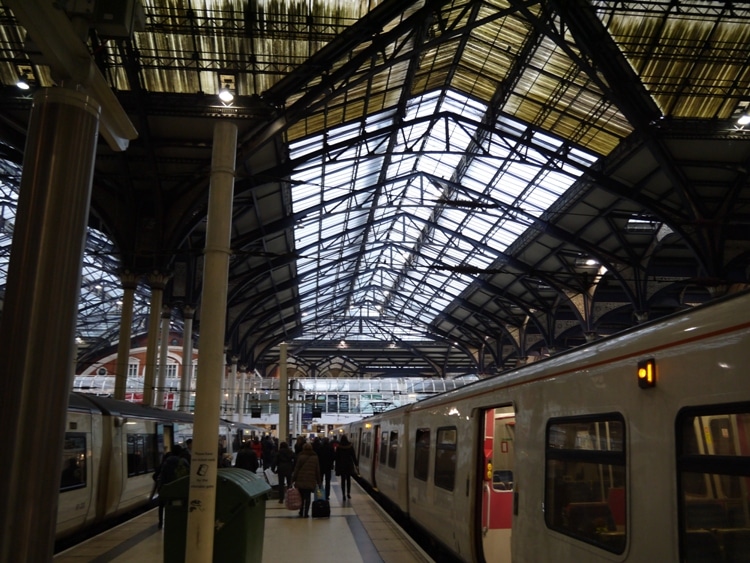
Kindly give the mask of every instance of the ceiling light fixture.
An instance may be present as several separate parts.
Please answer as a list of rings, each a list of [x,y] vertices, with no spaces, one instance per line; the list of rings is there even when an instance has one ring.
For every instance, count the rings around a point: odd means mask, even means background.
[[[234,99],[234,94],[227,88],[225,87],[219,90],[219,97],[222,102],[227,103],[231,103]]]
[[[29,90],[31,86],[35,81],[32,67],[28,65],[17,65],[18,79],[16,85],[19,89],[24,90]]]
[[[223,103],[227,105],[232,103],[234,99],[236,90],[236,85],[235,76],[230,74],[219,74],[219,82],[220,86],[218,90],[218,97]]]
[[[737,124],[740,126],[744,126],[750,124],[750,114],[746,113],[742,113],[737,120]]]
[[[580,256],[575,258],[575,266],[581,268],[591,268],[599,266],[599,261],[593,258],[585,256]]]

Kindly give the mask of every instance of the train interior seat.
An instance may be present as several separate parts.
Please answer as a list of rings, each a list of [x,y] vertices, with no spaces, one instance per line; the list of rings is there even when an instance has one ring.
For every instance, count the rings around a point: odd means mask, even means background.
[[[692,500],[685,503],[685,519],[687,529],[709,529],[726,528],[730,527],[729,525],[727,512],[724,505],[720,501],[714,500]]]
[[[750,563],[750,529],[727,529],[723,530],[715,530],[714,532],[724,553],[724,561],[727,563]]]
[[[565,510],[566,526],[570,530],[588,537],[596,539],[601,532],[612,532],[617,530],[610,506],[605,502],[575,502],[568,505]]]
[[[685,540],[685,561],[688,563],[717,563],[723,561],[720,547],[717,538],[710,532],[706,530],[690,530],[686,533]]]
[[[621,529],[626,526],[626,508],[625,489],[621,487],[609,489],[607,502],[611,511],[616,526]]]
[[[494,489],[499,490],[512,490],[513,486],[513,472],[509,470],[497,470],[493,472],[493,485]]]

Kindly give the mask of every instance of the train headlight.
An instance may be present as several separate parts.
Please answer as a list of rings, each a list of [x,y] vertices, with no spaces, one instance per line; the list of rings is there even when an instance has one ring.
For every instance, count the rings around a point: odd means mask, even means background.
[[[638,363],[638,369],[637,373],[638,377],[638,384],[640,388],[645,389],[656,387],[656,374],[655,359],[648,359]]]

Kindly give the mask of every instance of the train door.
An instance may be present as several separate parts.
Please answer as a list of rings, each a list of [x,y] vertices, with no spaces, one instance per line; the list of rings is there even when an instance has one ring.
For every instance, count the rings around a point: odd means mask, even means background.
[[[481,453],[482,457],[482,473],[481,502],[477,503],[481,510],[481,517],[476,520],[481,523],[480,538],[484,561],[501,562],[511,562],[511,534],[514,499],[514,457],[515,414],[512,405],[488,409],[484,412]]]
[[[381,446],[380,433],[381,425],[375,425],[373,431],[373,447],[372,456],[370,459],[370,465],[371,469],[370,473],[370,482],[373,488],[377,490],[376,472],[379,457],[379,453]]]

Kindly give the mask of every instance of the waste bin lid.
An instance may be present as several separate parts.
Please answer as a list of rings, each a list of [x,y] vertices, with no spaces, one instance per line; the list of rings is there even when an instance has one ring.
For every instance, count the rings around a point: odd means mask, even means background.
[[[159,490],[159,496],[164,499],[183,499],[187,500],[189,495],[189,476],[183,476],[167,484],[162,485]]]
[[[242,496],[249,498],[265,497],[271,488],[264,478],[247,470],[239,468],[222,468],[218,470],[217,483],[217,489],[221,494]]]
[[[217,478],[217,501],[220,497],[224,499],[247,500],[266,496],[271,488],[264,478],[247,470],[239,468],[219,468]],[[184,476],[168,484],[162,486],[159,494],[165,499],[187,499],[189,495],[189,476]]]

